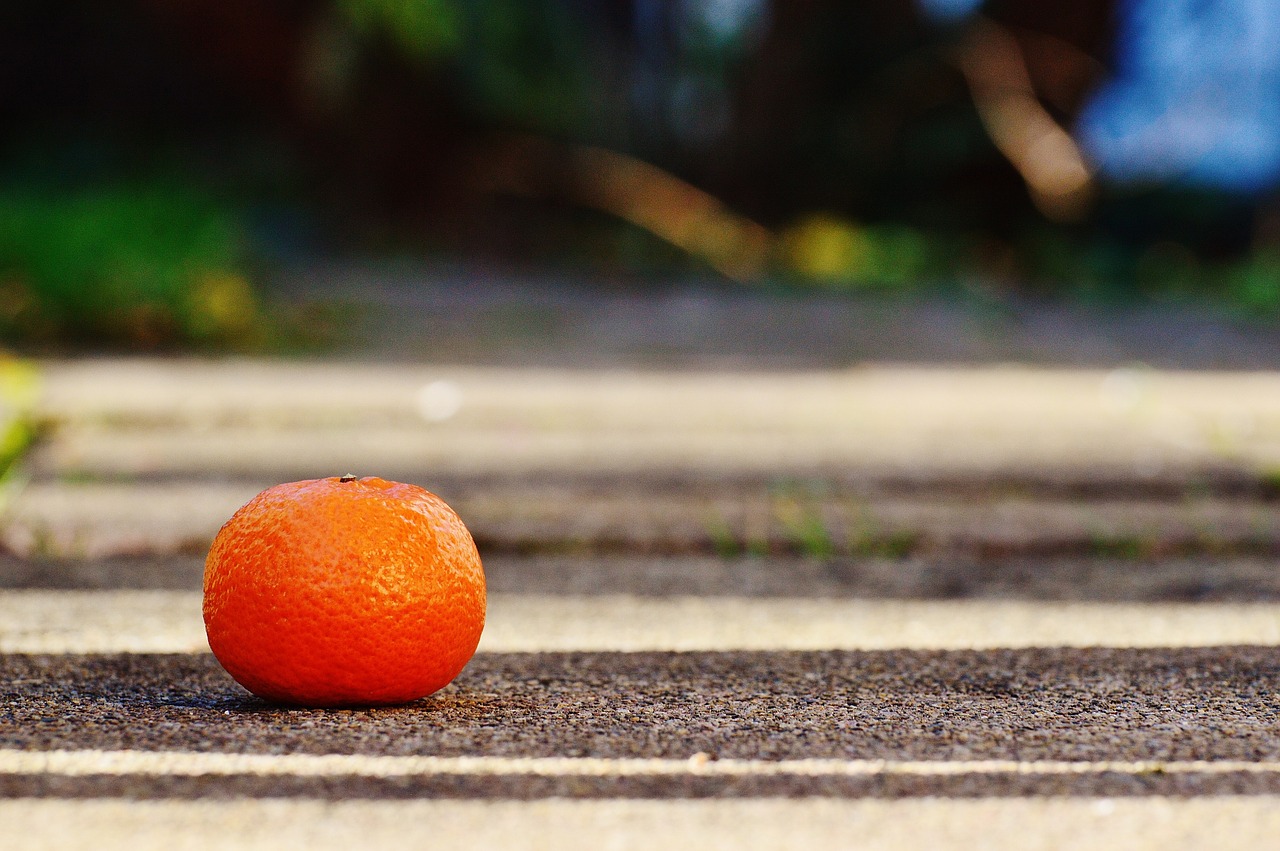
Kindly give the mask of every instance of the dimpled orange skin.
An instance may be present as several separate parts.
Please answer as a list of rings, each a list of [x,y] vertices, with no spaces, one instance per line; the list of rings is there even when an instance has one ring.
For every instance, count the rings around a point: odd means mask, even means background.
[[[251,692],[270,701],[311,707],[384,705],[407,702],[437,691],[455,678],[474,654],[484,625],[486,597],[483,569],[474,541],[458,516],[438,497],[420,487],[373,478],[330,478],[281,484],[264,491],[236,512],[217,534],[205,564],[203,612],[210,648],[228,673]]]

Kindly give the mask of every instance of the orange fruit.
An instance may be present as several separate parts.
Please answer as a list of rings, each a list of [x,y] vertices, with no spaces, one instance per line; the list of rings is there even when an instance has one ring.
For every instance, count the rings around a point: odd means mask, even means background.
[[[344,476],[288,483],[269,488],[238,510],[216,535],[205,565],[203,612],[210,648],[228,673],[251,692],[272,701],[313,707],[393,704],[418,699],[447,685],[474,655],[484,624],[486,603],[485,578],[475,543],[459,517],[439,497],[418,486],[369,477]]]

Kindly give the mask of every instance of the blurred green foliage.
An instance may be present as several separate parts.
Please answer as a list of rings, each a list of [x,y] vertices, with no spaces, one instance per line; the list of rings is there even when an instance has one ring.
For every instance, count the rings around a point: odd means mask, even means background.
[[[486,0],[467,4],[471,18],[470,44],[463,59],[465,74],[477,105],[492,119],[548,133],[583,133],[591,117],[592,73],[588,51],[591,35],[582,29],[561,3],[544,0]]]
[[[0,190],[0,334],[11,340],[40,344],[68,340],[145,347],[161,347],[179,344],[246,345],[262,335],[263,315],[243,270],[244,250],[242,233],[235,213],[210,195],[176,180],[138,182],[109,183],[82,190],[55,189],[47,185]]]
[[[43,424],[35,412],[40,390],[40,374],[30,362],[10,356],[0,356],[0,511],[4,511],[21,490],[27,477],[20,463],[41,432]]]
[[[590,49],[592,34],[583,27],[564,3],[551,0],[336,0],[336,11],[364,51],[375,51],[387,45],[422,72],[448,64],[449,72],[466,91],[468,104],[486,119],[544,132],[579,133],[588,130],[593,89]]]
[[[806,218],[781,233],[782,259],[785,271],[811,283],[834,288],[879,289],[899,289],[913,287],[932,277],[936,280],[946,274],[947,262],[939,253],[941,246],[934,243],[921,230],[893,225],[862,226],[829,213]]]
[[[339,14],[363,38],[388,37],[397,48],[415,59],[430,60],[455,52],[460,46],[463,38],[462,14],[457,4],[449,0],[337,0],[336,7]]]
[[[1257,252],[1232,265],[1226,271],[1227,297],[1251,314],[1266,317],[1280,316],[1280,254],[1274,249]]]
[[[1267,319],[1280,318],[1280,252],[1265,248],[1219,259],[1202,258],[1183,243],[1165,239],[1136,247],[1106,235],[1077,234],[1051,227],[1030,228],[1015,240],[1001,240],[984,233],[950,234],[901,225],[864,225],[829,212],[804,218],[780,232],[776,271],[782,278],[800,286],[852,291],[895,292],[965,288],[967,281],[982,281],[986,296],[1015,293],[1063,297],[1095,304],[1119,304],[1141,300],[1151,301],[1212,302],[1237,315]]]
[[[0,174],[0,340],[40,345],[252,347],[277,334],[252,283],[259,252],[290,261],[317,244],[363,254],[390,245],[409,251],[491,252],[523,261],[588,265],[637,277],[708,272],[714,244],[702,256],[617,212],[645,205],[643,222],[691,218],[680,206],[700,192],[773,234],[768,277],[796,287],[900,293],[927,289],[1060,296],[1109,303],[1138,298],[1215,300],[1249,316],[1280,317],[1280,237],[1264,228],[1272,201],[1182,192],[1100,190],[1098,203],[1082,221],[1048,222],[1031,204],[1025,182],[990,140],[954,58],[965,33],[926,25],[913,2],[595,3],[564,0],[330,0],[284,4],[207,0],[184,3],[0,3],[0,52],[15,70],[0,80],[0,124],[6,131]],[[1007,17],[1033,70],[1085,68],[1046,103],[1065,128],[1104,63],[1109,2],[987,5],[992,20]],[[620,153],[695,191],[657,193],[654,181],[623,186],[575,165],[589,145]],[[537,136],[554,155],[483,163],[506,142]],[[280,221],[245,237],[250,207],[285,211]],[[342,322],[317,313],[303,322],[311,336],[329,337]],[[137,177],[152,162],[183,162],[167,176]],[[60,148],[33,167],[20,162],[22,150]],[[206,187],[234,187],[231,201]]]

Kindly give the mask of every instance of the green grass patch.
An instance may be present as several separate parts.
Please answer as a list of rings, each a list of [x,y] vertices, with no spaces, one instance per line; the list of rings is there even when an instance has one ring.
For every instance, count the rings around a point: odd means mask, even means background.
[[[265,333],[265,317],[247,275],[245,242],[237,213],[211,194],[178,179],[114,182],[74,190],[48,185],[0,188],[0,338],[15,343],[58,344],[107,344],[146,349],[186,345],[241,348],[261,340]]]
[[[40,435],[43,426],[35,415],[39,392],[39,374],[35,367],[28,362],[9,357],[0,357],[0,511],[6,507],[25,483],[21,462]]]

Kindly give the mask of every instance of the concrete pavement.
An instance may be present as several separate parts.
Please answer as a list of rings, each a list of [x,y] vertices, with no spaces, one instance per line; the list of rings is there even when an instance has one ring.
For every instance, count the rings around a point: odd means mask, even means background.
[[[627,594],[589,595],[490,594],[488,619],[480,645],[481,652],[615,652],[851,649],[855,650],[910,649],[940,650],[1045,647],[1206,647],[1240,645],[1280,646],[1280,603],[1137,603],[977,600],[925,601],[767,597],[757,598],[691,596],[643,597]],[[198,592],[27,590],[0,595],[0,653],[207,653]]]
[[[817,798],[718,801],[576,800],[502,801],[415,800],[410,802],[233,799],[218,801],[25,800],[0,802],[0,818],[10,829],[15,851],[52,851],[82,846],[84,836],[94,836],[93,847],[110,851],[166,851],[189,848],[262,849],[347,849],[364,845],[391,849],[493,847],[544,851],[612,849],[798,849],[853,847],[874,851],[926,848],[938,851],[1056,851],[1083,848],[1148,848],[1166,851],[1200,851],[1207,848],[1266,848],[1280,831],[1280,798],[1260,796],[1217,798],[1026,798],[842,801]]]
[[[1276,472],[1280,467],[1280,378],[1271,373],[884,367],[761,373],[112,359],[46,364],[43,438],[23,469],[30,481],[0,521],[0,818],[20,847],[349,847],[363,843],[557,847],[1186,848],[1267,846],[1280,787],[1280,630]],[[415,480],[445,494],[477,533],[495,591],[481,652],[453,686],[417,704],[378,710],[308,711],[268,707],[234,685],[205,650],[198,613],[200,558],[218,524],[255,491],[279,480],[351,472]]]
[[[1271,555],[1280,550],[1280,522],[1271,507],[1280,473],[1280,378],[1270,373],[1213,374],[987,368],[862,368],[835,372],[691,373],[440,367],[401,364],[102,360],[48,364],[39,415],[48,429],[27,464],[31,482],[0,528],[6,548],[25,557],[90,558],[201,553],[224,518],[257,491],[276,482],[352,471],[425,484],[456,506],[487,553],[630,552],[677,554],[788,553],[815,556],[886,554],[1173,555]]]

